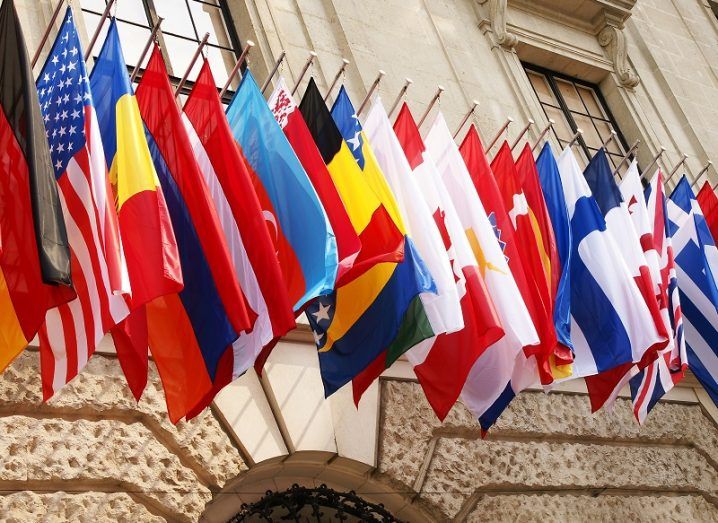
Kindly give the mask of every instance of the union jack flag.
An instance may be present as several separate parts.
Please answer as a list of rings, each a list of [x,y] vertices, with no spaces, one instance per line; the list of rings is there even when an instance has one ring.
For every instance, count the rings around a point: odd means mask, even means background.
[[[44,400],[48,399],[82,370],[106,332],[128,315],[128,307],[121,292],[127,279],[117,228],[117,216],[107,174],[107,168],[85,64],[71,9],[68,7],[62,26],[37,82],[37,88],[71,248],[71,271],[77,299],[49,310],[40,331],[41,369]]]

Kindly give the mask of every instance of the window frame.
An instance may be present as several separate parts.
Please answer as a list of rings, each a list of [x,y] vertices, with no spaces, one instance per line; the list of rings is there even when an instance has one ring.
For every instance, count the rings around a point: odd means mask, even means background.
[[[603,142],[609,137],[603,136],[593,120],[598,120],[609,124],[616,133],[616,138],[622,153],[626,154],[630,147],[615,119],[600,89],[599,85],[549,69],[545,67],[522,61],[522,66],[527,74],[531,72],[541,75],[545,78],[553,96],[559,105],[542,102],[531,80],[527,78],[547,119],[549,118],[544,106],[549,106],[560,110],[573,133],[577,132],[578,126],[573,116],[574,113],[584,116],[590,119],[596,133]],[[572,111],[565,100],[555,79],[561,80],[591,90],[596,97],[599,105],[605,114],[606,118],[591,115],[579,93],[579,98],[586,112]],[[583,136],[579,136],[577,142],[589,162],[597,149],[588,146]],[[552,133],[561,147],[567,144],[558,135],[556,129],[552,127]],[[614,154],[606,154],[614,169],[616,168],[620,160],[616,160]],[[630,155],[635,158],[634,154]]]

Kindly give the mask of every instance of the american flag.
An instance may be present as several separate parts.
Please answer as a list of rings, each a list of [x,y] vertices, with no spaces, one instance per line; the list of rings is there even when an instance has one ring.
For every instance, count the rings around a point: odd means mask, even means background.
[[[48,399],[82,370],[106,332],[128,315],[128,307],[120,292],[124,266],[117,230],[117,217],[107,175],[107,168],[85,64],[71,9],[68,9],[59,33],[37,82],[37,88],[71,248],[71,271],[77,299],[50,310],[40,331],[41,369],[44,399]]]

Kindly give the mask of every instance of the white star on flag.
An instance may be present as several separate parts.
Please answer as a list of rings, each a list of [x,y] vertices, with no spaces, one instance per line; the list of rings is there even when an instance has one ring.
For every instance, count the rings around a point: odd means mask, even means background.
[[[331,305],[326,305],[320,302],[319,304],[319,308],[316,312],[312,312],[312,314],[318,323],[319,321],[325,320],[329,321],[330,319],[329,312],[331,308]]]

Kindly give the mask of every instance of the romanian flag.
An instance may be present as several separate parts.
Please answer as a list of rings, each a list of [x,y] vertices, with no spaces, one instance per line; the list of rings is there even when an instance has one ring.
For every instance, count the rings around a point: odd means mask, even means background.
[[[328,217],[336,238],[339,265],[337,275],[337,284],[341,285],[345,279],[352,277],[360,269],[360,265],[355,262],[361,247],[361,243],[323,160],[303,117],[283,78],[278,83],[268,102],[278,122],[303,166],[322,203]]]
[[[377,359],[381,368],[386,368],[408,349],[433,334],[419,295],[423,292],[435,292],[434,282],[412,243],[404,234],[404,227],[395,202],[364,136],[346,93],[342,90],[331,114],[327,108],[313,78],[300,105],[300,110],[322,155],[354,227],[363,244],[357,260],[373,260],[372,265],[351,281],[341,286],[332,295],[319,298],[307,308],[307,316],[314,332],[326,396],[349,382]],[[351,140],[351,151],[343,136]]]
[[[73,299],[76,295],[71,287],[70,250],[38,97],[22,32],[12,0],[5,0],[0,8],[0,370],[4,369],[31,341],[44,321],[47,310]]]
[[[337,273],[337,244],[330,222],[317,194],[300,162],[274,117],[252,75],[248,70],[242,79],[238,90],[227,111],[227,118],[235,138],[243,151],[253,177],[254,187],[273,239],[287,290],[295,311],[299,311],[313,298],[330,293],[333,289]]]
[[[126,320],[112,331],[119,359],[133,394],[138,400],[147,381],[147,325],[143,305],[160,296],[175,294],[183,288],[182,275],[177,245],[166,203],[157,177],[148,146],[143,123],[130,81],[120,43],[117,24],[113,18],[109,30],[90,77],[90,85],[106,159],[117,205],[120,237],[126,258],[127,272],[124,276],[123,289],[131,294],[130,305],[134,310]]]
[[[250,332],[244,331],[220,364],[228,366],[227,372],[219,373],[219,377],[228,380],[222,383],[215,375],[213,395],[231,380],[240,376],[259,359],[262,363],[279,339],[295,326],[294,314],[285,287],[281,285],[282,275],[272,239],[267,228],[259,201],[254,191],[249,167],[229,127],[209,64],[206,60],[184,106],[185,124],[199,166],[212,196],[239,279],[249,305],[259,315]]]
[[[203,400],[217,371],[220,359],[242,331],[251,328],[256,317],[250,319],[211,197],[195,159],[169,80],[159,47],[155,47],[137,90],[139,108],[146,126],[150,151],[165,197],[176,238],[185,285],[179,294],[160,297],[147,305],[148,326],[150,346],[164,386],[171,420],[175,422]]]

